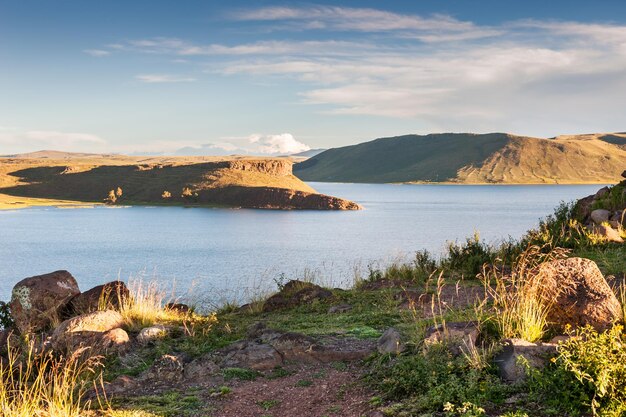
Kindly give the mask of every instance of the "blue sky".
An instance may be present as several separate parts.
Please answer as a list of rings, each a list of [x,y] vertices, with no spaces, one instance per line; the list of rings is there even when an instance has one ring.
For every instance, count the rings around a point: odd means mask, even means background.
[[[0,1],[0,154],[46,149],[104,152],[172,152],[184,148],[218,154],[240,152],[273,154],[352,144],[378,137],[410,133],[503,131],[545,137],[558,134],[626,130],[626,1],[484,1],[312,2],[114,1]]]

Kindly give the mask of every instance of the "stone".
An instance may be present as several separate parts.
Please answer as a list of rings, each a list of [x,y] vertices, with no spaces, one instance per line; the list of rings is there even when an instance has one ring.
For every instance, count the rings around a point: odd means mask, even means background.
[[[66,320],[57,327],[52,334],[50,342],[53,349],[59,351],[63,351],[67,350],[72,351],[80,347],[92,347],[97,350],[113,346],[115,343],[106,340],[116,337],[116,335],[105,336],[106,333],[114,329],[119,329],[124,323],[124,319],[118,312],[111,310],[104,310],[85,314]]]
[[[121,301],[129,298],[130,292],[125,283],[121,281],[114,281],[101,285],[97,286],[89,290],[75,296],[70,302],[70,308],[73,314],[82,314],[105,309],[118,310]]]
[[[608,186],[606,186],[601,188],[595,193],[594,198],[596,200],[601,198],[608,194],[610,190]]]
[[[401,334],[396,328],[390,327],[380,337],[377,342],[377,349],[379,353],[384,354],[399,354],[405,350],[405,346],[402,340]]]
[[[261,371],[272,369],[283,364],[283,357],[275,348],[270,345],[262,343],[258,343],[253,341],[243,341],[232,344],[226,351],[226,354],[220,365],[222,367],[235,367],[244,368]]]
[[[183,376],[186,380],[201,381],[206,380],[207,376],[212,376],[218,374],[220,370],[219,366],[215,363],[213,357],[202,357],[192,361],[184,366]]]
[[[126,331],[120,328],[116,328],[103,333],[100,339],[100,345],[106,350],[121,350],[125,349],[128,345],[130,341],[130,337]]]
[[[169,332],[168,328],[162,325],[156,325],[154,326],[148,327],[141,329],[136,338],[139,343],[144,345],[155,341],[164,338]]]
[[[626,209],[622,209],[624,210],[619,210],[615,211],[611,217],[610,221],[615,223],[619,226],[626,226]],[[617,225],[612,227],[617,228]]]
[[[502,341],[503,345],[503,349],[496,356],[494,361],[498,368],[500,376],[504,381],[513,383],[521,381],[526,378],[526,369],[522,362],[523,361],[527,362],[530,367],[537,368],[542,368],[551,357],[555,356],[557,352],[555,344],[532,343],[521,339],[506,339]]]
[[[57,271],[51,273],[27,278],[17,283],[13,288],[10,306],[13,319],[17,328],[21,334],[28,334],[46,329],[62,320],[69,301],[80,293],[77,283],[73,276],[68,271]]]
[[[544,288],[542,295],[549,306],[547,320],[558,328],[562,328],[568,324],[575,327],[590,325],[599,330],[603,330],[611,326],[614,322],[623,319],[622,309],[618,299],[604,278],[596,263],[588,259],[574,257],[565,259],[555,260],[541,265],[538,271]]]
[[[155,382],[158,384],[177,382],[182,380],[184,375],[184,360],[181,356],[166,354],[155,360],[150,368],[142,375],[141,379]]]
[[[602,224],[600,225],[592,224],[590,228],[589,228],[591,232],[595,234],[600,236],[606,240],[610,242],[623,243],[624,241],[618,231],[614,229],[609,225]]]
[[[621,176],[624,178],[626,178],[626,170],[622,172]]]
[[[263,309],[264,312],[269,312],[281,309],[294,307],[305,304],[309,304],[317,300],[323,300],[332,297],[332,292],[313,283],[295,280],[291,280],[276,294],[270,297],[264,302]]]
[[[477,322],[452,322],[430,327],[427,331],[424,343],[427,346],[438,343],[447,343],[454,354],[458,354],[471,348],[476,346],[479,335],[479,330]]]
[[[593,210],[590,214],[590,217],[593,222],[598,225],[600,225],[603,223],[608,222],[611,214],[612,213],[608,210],[602,209],[595,209],[597,210]]]
[[[328,311],[328,314],[332,314],[345,313],[352,310],[352,306],[348,304],[338,304],[340,305],[331,306]]]

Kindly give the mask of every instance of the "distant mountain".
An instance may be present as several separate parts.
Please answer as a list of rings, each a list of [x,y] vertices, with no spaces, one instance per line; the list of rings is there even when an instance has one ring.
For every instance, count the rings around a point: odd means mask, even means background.
[[[52,159],[57,160],[61,159],[84,158],[97,158],[111,156],[115,154],[103,154],[87,153],[67,152],[51,150],[42,150],[33,152],[0,156],[6,158],[31,159]]]
[[[304,157],[308,158],[313,157],[327,150],[322,148],[318,148],[316,149],[312,149],[305,151],[288,155],[288,156],[297,157]]]
[[[376,183],[399,182],[509,183],[610,183],[619,181],[621,172],[626,168],[626,133],[571,135],[547,139],[519,136],[503,133],[478,134],[458,133],[424,135],[409,135],[379,139],[351,146],[330,149],[294,166],[294,174],[306,181],[351,182],[369,182]]]

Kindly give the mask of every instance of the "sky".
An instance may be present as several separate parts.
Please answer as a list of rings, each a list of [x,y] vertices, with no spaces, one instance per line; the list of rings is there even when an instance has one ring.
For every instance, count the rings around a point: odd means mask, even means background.
[[[442,0],[310,2],[235,1],[170,1],[0,0],[0,155],[46,149],[82,152],[248,154],[282,154],[349,145],[380,137],[441,132],[504,132],[541,137],[579,133],[626,131],[626,1]]]

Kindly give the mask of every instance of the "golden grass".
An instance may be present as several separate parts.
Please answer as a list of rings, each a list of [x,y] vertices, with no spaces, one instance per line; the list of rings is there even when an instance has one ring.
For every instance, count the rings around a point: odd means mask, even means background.
[[[510,275],[498,271],[484,272],[482,277],[488,297],[482,305],[483,309],[491,299],[493,305],[492,309],[488,314],[488,320],[494,321],[501,338],[519,338],[532,342],[539,341],[543,336],[547,326],[547,318],[548,312],[554,300],[547,291],[538,272],[540,265],[544,263],[564,256],[565,252],[559,248],[545,253],[542,247],[531,246],[517,258]]]
[[[80,350],[67,358],[56,358],[49,354],[37,353],[32,344],[21,353],[15,348],[9,346],[8,361],[0,363],[0,415],[7,417],[83,417],[90,407],[90,401],[83,401],[89,382],[89,376],[93,376],[98,362],[98,357],[84,359],[85,350]]]
[[[128,297],[119,297],[119,311],[124,319],[127,326],[130,330],[138,330],[142,328],[152,326],[159,323],[161,324],[181,321],[183,315],[179,311],[169,310],[164,308],[165,303],[169,301],[167,292],[157,281],[146,282],[141,279],[128,282],[128,286],[130,294]]]

